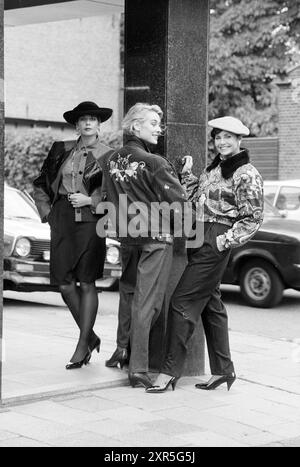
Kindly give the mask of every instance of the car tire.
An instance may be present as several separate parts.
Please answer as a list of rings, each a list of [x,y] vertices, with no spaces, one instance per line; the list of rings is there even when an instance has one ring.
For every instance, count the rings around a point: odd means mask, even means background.
[[[241,269],[240,279],[239,284],[241,288],[241,293],[248,304],[254,307],[271,308],[279,304],[282,298],[284,287],[281,279],[275,268],[268,262],[262,259],[253,259],[246,262]]]

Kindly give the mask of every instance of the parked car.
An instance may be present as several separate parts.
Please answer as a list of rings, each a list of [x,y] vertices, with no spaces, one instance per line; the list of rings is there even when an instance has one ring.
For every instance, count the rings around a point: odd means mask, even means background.
[[[300,221],[286,218],[266,198],[265,203],[265,219],[260,229],[252,239],[244,246],[233,250],[223,280],[223,284],[235,284],[240,286],[242,295],[248,304],[252,306],[266,308],[276,306],[281,300],[284,289],[291,288],[300,291]],[[48,224],[42,224],[32,199],[23,192],[6,186],[5,191],[4,248],[4,288],[8,289],[25,291],[46,290],[53,290],[49,283],[50,230]],[[107,238],[107,252],[104,273],[104,278],[97,282],[97,288],[102,289],[108,289],[117,288],[119,278],[121,274],[119,243],[116,239]]]
[[[244,246],[233,250],[222,283],[227,284],[235,284],[240,285],[242,294],[247,303],[252,306],[267,308],[274,307],[281,301],[284,289],[291,288],[300,291],[300,221],[285,217],[265,198],[265,217],[262,226],[252,239]]]
[[[56,290],[56,287],[50,286],[49,273],[50,245],[50,229],[48,224],[42,224],[33,200],[30,196],[21,191],[5,185],[4,196],[4,279],[3,285],[5,289],[23,291]],[[104,277],[95,284],[100,289],[110,289],[117,286],[117,279],[121,274],[119,244],[116,240],[107,238],[106,242],[107,248],[106,260],[104,270]]]
[[[264,182],[264,188],[265,198],[275,207],[283,214],[289,219],[293,219],[300,220],[300,179],[296,180],[267,181]]]

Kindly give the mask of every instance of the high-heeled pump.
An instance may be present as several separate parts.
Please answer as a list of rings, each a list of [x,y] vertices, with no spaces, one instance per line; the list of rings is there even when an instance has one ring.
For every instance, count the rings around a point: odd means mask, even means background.
[[[92,351],[96,350],[98,354],[100,351],[101,340],[98,336],[96,340],[94,343],[94,344],[89,346],[91,352],[94,352]]]
[[[96,350],[98,354],[100,351],[101,340],[98,336],[96,340],[94,343],[95,344],[89,345],[90,353],[90,355],[87,362],[88,364],[90,360],[92,355],[92,353],[95,349]]]
[[[122,370],[123,366],[127,363],[128,363],[128,354],[127,349],[125,349],[117,348],[109,360],[106,361],[105,364],[106,367],[115,368],[119,365]]]
[[[152,382],[148,374],[146,373],[141,373],[138,372],[134,373],[129,373],[128,378],[129,376],[129,381],[131,386],[134,388],[137,386],[144,386],[146,389],[151,387],[152,386]]]
[[[231,374],[229,375],[222,375],[217,378],[218,379],[209,380],[208,382],[204,383],[198,383],[194,386],[198,389],[207,390],[213,390],[215,389],[222,384],[227,383],[227,390],[229,391],[236,378],[236,374]]]
[[[172,376],[169,380],[164,386],[158,386],[154,385],[146,389],[146,392],[149,393],[161,393],[167,391],[167,388],[168,390],[169,386],[172,386],[172,390],[174,391],[178,380],[179,378]]]
[[[83,365],[87,365],[91,357],[91,353],[89,349],[85,356],[81,361],[77,362],[69,362],[66,366],[66,370],[80,369]]]

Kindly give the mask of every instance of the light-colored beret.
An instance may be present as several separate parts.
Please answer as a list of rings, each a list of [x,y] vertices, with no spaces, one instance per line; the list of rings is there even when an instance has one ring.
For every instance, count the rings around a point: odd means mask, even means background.
[[[248,136],[250,132],[248,128],[238,119],[234,117],[228,116],[224,116],[226,117],[217,118],[209,121],[208,124],[210,127],[219,129],[233,133],[237,135],[246,136]]]

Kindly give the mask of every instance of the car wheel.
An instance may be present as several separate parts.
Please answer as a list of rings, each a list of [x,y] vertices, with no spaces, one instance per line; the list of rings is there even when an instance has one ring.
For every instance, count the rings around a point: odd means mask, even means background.
[[[251,260],[244,264],[241,271],[240,282],[241,292],[247,303],[253,306],[265,308],[270,308],[276,306],[281,300],[284,287],[281,279],[277,271],[271,264],[264,260],[260,259]]]

